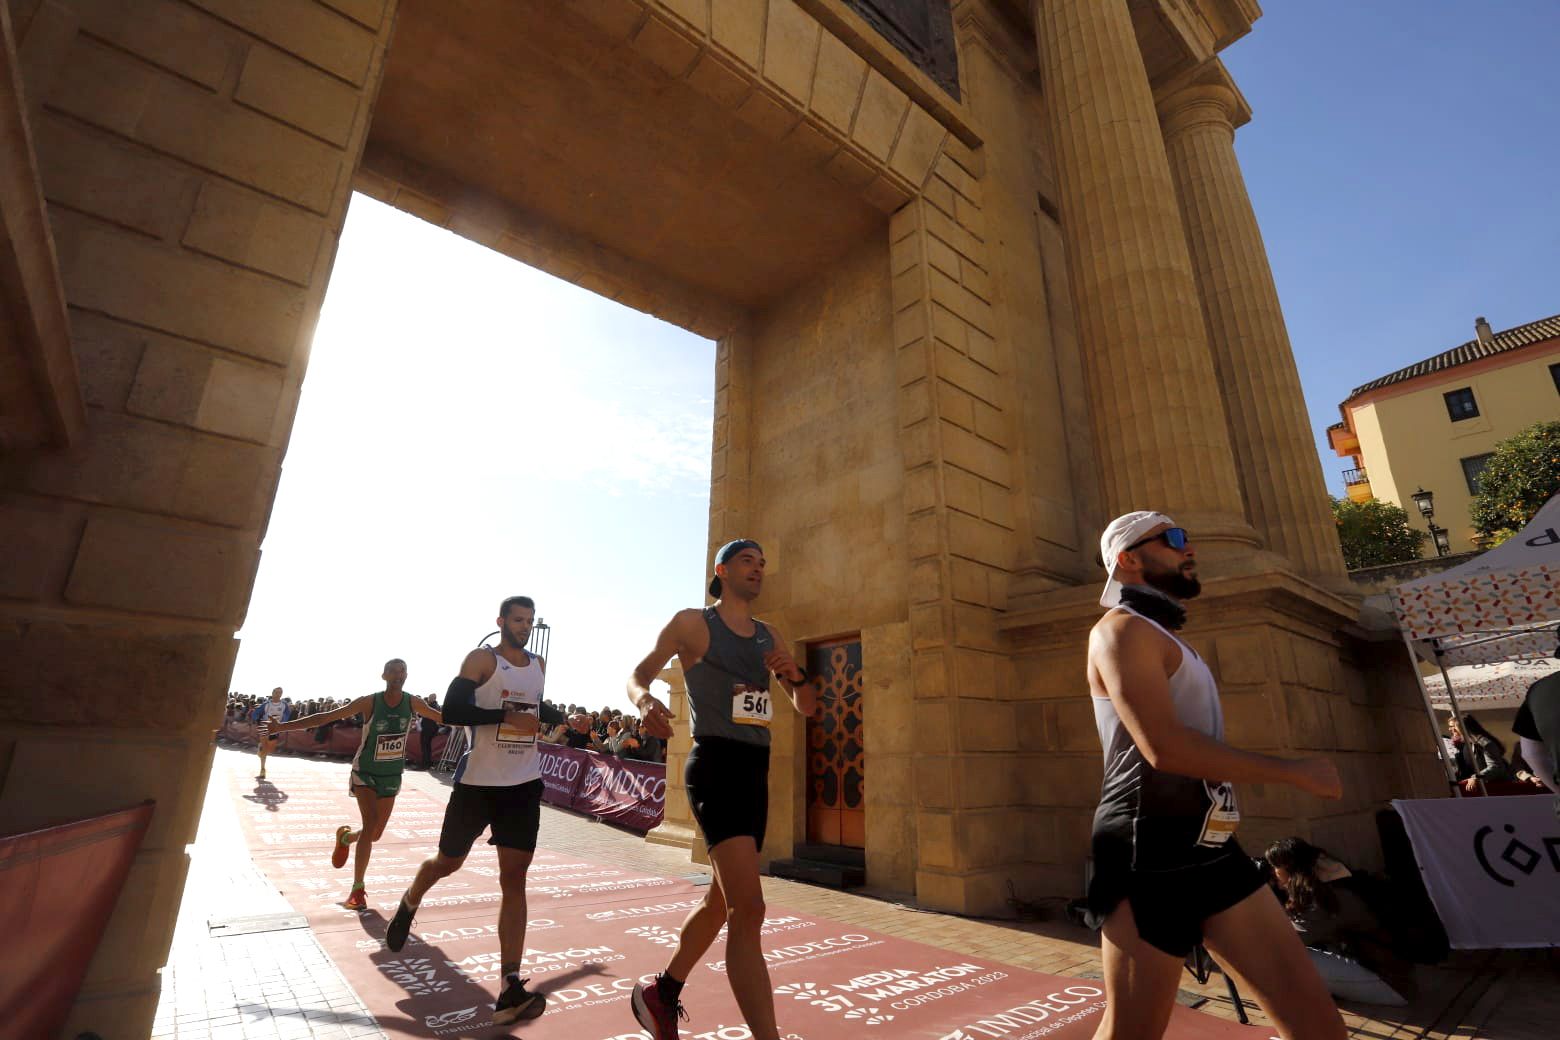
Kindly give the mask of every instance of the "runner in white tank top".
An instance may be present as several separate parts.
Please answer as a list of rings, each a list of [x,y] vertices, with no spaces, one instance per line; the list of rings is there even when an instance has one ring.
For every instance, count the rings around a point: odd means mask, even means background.
[[[445,723],[467,726],[469,744],[456,774],[436,854],[422,864],[387,927],[385,941],[390,950],[399,951],[406,942],[419,904],[432,885],[459,870],[478,835],[491,827],[489,843],[497,847],[502,894],[498,925],[503,980],[493,1010],[493,1021],[500,1025],[535,1018],[545,1012],[546,996],[528,989],[518,973],[523,954],[526,923],[525,879],[537,842],[543,787],[536,750],[546,662],[525,649],[535,622],[535,605],[529,597],[511,597],[502,602],[498,619],[500,642],[496,648],[480,648],[469,653],[447,693],[442,713]]]
[[[1101,557],[1109,576],[1101,604],[1111,609],[1089,635],[1088,679],[1105,757],[1101,799],[1094,821],[1088,915],[1101,930],[1107,1004],[1095,1037],[1161,1037],[1168,1023],[1184,958],[1200,943],[1257,999],[1285,1039],[1344,1040],[1345,1025],[1283,910],[1233,836],[1239,818],[1234,783],[1286,784],[1327,799],[1342,795],[1337,771],[1326,758],[1287,759],[1237,750],[1223,743],[1223,719],[1213,673],[1191,647],[1174,634],[1187,617],[1183,603],[1202,591],[1188,533],[1163,514],[1137,511],[1115,519],[1100,538]]]
[[[269,699],[261,703],[255,714],[255,721],[260,724],[257,733],[257,753],[259,757],[260,767],[257,779],[263,780],[267,779],[267,759],[272,750],[280,746],[276,742],[279,738],[270,732],[270,727],[288,720],[291,714],[289,705],[283,700],[283,689],[278,687],[273,689]]]

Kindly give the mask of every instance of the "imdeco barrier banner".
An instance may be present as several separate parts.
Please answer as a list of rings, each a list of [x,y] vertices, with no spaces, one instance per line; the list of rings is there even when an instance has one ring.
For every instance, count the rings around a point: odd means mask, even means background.
[[[544,744],[538,747],[546,803],[587,814],[645,833],[659,825],[665,812],[665,764],[625,760],[594,752]],[[356,752],[361,734],[361,726],[337,724],[319,741],[313,731],[290,731],[279,735],[280,749],[305,754],[323,754],[346,757]],[[252,746],[257,742],[256,724],[229,718],[220,733],[227,739]],[[408,742],[408,761],[421,764],[421,742],[415,728]],[[448,735],[441,733],[432,740],[433,761],[441,755]]]
[[[1391,803],[1401,817],[1431,899],[1454,949],[1560,947],[1560,818],[1554,797],[1528,796],[1395,800]]]
[[[520,972],[549,999],[545,1015],[510,1031],[491,1023],[501,967],[497,925],[500,897],[496,852],[480,841],[460,871],[436,885],[425,897],[405,948],[391,953],[381,939],[403,889],[437,843],[444,804],[416,787],[404,786],[384,837],[375,845],[368,886],[368,911],[342,909],[352,873],[327,866],[335,825],[356,820],[339,764],[292,758],[272,761],[268,783],[228,770],[234,804],[257,864],[300,914],[387,1035],[397,1038],[565,1037],[571,1040],[646,1040],[630,1009],[631,988],[665,968],[684,918],[707,890],[692,883],[550,849],[551,814],[543,815],[538,849],[527,877],[528,926]],[[945,950],[853,925],[771,905],[761,931],[761,948],[770,973],[781,1036],[787,1040],[1041,1040],[1090,1040],[1105,1002],[1101,981],[1042,974],[997,962],[975,949]],[[751,1040],[726,979],[725,942],[721,936],[696,967],[682,996],[690,1017],[680,1028],[683,1040]],[[1176,1007],[1166,1036],[1173,1040],[1268,1039],[1271,1032]],[[600,798],[627,801],[622,784],[604,774]],[[561,761],[592,761],[587,752],[555,756]]]

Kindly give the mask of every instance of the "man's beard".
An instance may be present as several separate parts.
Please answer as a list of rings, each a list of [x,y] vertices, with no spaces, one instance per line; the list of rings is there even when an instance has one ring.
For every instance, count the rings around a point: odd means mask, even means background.
[[[1197,597],[1200,593],[1201,587],[1199,579],[1186,575],[1182,570],[1177,570],[1158,573],[1144,572],[1144,583],[1157,590],[1177,600],[1187,600]]]

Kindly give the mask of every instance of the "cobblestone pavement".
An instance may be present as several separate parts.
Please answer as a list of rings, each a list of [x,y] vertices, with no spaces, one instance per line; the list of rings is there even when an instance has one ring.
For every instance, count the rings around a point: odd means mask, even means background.
[[[229,804],[226,770],[254,768],[252,752],[219,749],[169,964],[164,970],[163,994],[153,1040],[342,1040],[385,1035],[305,927],[225,936],[211,934],[210,919],[287,913],[292,909],[253,865]],[[1458,953],[1446,965],[1418,968],[1411,982],[1414,998],[1406,1009],[1345,1007],[1351,1036],[1365,1040],[1554,1040],[1560,1020],[1560,950]],[[990,921],[922,911],[886,893],[835,891],[768,877],[762,882],[769,903],[956,951],[971,951],[1016,966],[1059,975],[1097,976],[1101,968],[1097,941],[1087,932],[1060,921]],[[704,871],[678,850],[647,844],[638,835],[545,806],[540,843],[546,848],[603,863],[676,877]],[[1236,1013],[1219,976],[1201,985],[1184,975],[1182,989],[1207,999],[1201,1010],[1231,1019]],[[439,775],[409,770],[405,784],[436,794],[443,785]],[[1252,1022],[1267,1023],[1259,1008],[1250,1007]],[[273,768],[286,768],[286,756],[272,757]]]

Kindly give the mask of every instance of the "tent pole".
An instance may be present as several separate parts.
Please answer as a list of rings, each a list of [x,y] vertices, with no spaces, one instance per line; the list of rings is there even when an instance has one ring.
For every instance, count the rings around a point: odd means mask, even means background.
[[[1407,632],[1399,626],[1415,678],[1422,697],[1428,723],[1432,736],[1433,745],[1437,751],[1438,760],[1442,763],[1444,774],[1454,790],[1456,797],[1462,797],[1460,785],[1455,782],[1456,771],[1455,766],[1448,756],[1448,752],[1438,726],[1433,706],[1418,667],[1418,656],[1415,652]]]
[[[1438,639],[1434,639],[1432,645],[1447,693],[1451,713],[1456,720],[1459,730],[1463,735],[1465,745],[1471,742],[1469,732],[1464,722],[1452,683],[1444,659],[1444,652]],[[1484,782],[1475,772],[1476,783],[1482,795],[1488,795]],[[1461,796],[1461,784],[1457,784],[1458,792]],[[1475,765],[1478,761],[1469,751]]]

